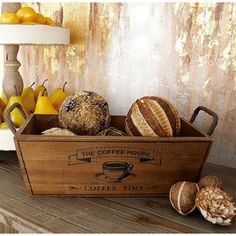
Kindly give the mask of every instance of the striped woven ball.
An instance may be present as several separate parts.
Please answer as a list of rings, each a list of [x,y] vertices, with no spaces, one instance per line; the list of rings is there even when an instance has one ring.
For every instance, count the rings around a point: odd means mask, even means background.
[[[180,116],[175,108],[170,102],[163,98],[154,96],[146,96],[148,97],[143,97],[137,100],[131,107],[127,115],[125,122],[125,126],[127,134],[134,136],[156,136],[165,137],[178,136],[180,129]]]

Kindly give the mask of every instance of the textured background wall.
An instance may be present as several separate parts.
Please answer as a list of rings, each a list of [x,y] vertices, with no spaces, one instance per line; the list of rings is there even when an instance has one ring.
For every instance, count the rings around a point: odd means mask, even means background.
[[[135,3],[118,4],[72,3],[24,3],[49,16],[53,17],[58,23],[71,29],[71,45],[46,47],[40,46],[25,46],[20,48],[19,59],[22,63],[21,72],[26,85],[34,81],[41,83],[44,79],[49,78],[48,88],[50,92],[57,87],[62,85],[64,81],[68,81],[68,89],[71,94],[79,90],[93,90],[101,94],[108,100],[112,114],[126,114],[131,104],[139,97],[146,95],[158,95],[169,99],[177,108],[182,116],[189,119],[194,109],[199,105],[205,105],[219,114],[219,124],[213,136],[215,141],[208,161],[236,168],[236,50],[236,4],[232,3],[175,3]],[[211,119],[202,113],[195,124],[204,130],[209,126]]]

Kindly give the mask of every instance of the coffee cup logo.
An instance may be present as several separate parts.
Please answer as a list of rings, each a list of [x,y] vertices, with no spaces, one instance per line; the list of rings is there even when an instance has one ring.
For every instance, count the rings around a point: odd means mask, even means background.
[[[103,168],[103,172],[106,178],[111,181],[119,181],[129,175],[131,170],[133,169],[133,165],[126,162],[122,162],[111,161],[103,163],[102,168]]]

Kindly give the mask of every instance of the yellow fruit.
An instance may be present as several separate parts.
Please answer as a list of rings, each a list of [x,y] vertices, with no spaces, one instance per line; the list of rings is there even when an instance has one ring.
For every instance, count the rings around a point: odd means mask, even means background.
[[[21,20],[22,22],[27,21],[32,21],[34,22],[36,15],[36,14],[35,10],[30,7],[24,7],[20,9],[19,9],[16,14]]]
[[[33,113],[35,108],[35,102],[34,91],[32,87],[35,83],[36,82],[33,82],[30,87],[25,87],[23,90],[22,95],[21,95],[25,106],[25,110],[26,109],[28,113]]]
[[[58,88],[51,94],[50,99],[51,102],[55,109],[59,112],[59,110],[62,104],[68,95],[66,91],[65,92],[65,87],[67,83],[66,81],[63,86],[63,88]]]
[[[42,96],[39,96],[37,101],[34,114],[58,114],[57,110],[54,108],[49,99],[49,97],[44,95],[45,90],[42,94]]]
[[[35,94],[35,101],[37,101],[39,95],[43,95],[42,94],[43,91],[45,96],[46,95],[47,97],[48,93],[47,95],[47,91],[48,90],[44,91],[46,88],[44,86],[45,82],[49,80],[47,79],[43,81],[42,85],[36,87],[34,94]]]
[[[3,121],[3,113],[1,107],[0,108],[0,125]]]
[[[2,89],[0,96],[0,97],[5,104],[9,103],[8,102],[8,100],[5,95],[3,90]]]
[[[31,21],[25,21],[20,24],[34,25],[37,24],[35,22]]]
[[[6,106],[6,104],[2,99],[0,96],[0,109],[4,110]]]
[[[0,129],[8,129],[9,128],[7,123],[6,122],[3,122],[2,124],[1,122]]]
[[[22,116],[20,112],[16,107],[11,113],[10,115],[11,119],[15,126],[16,127],[18,128],[19,127],[23,124],[25,119]],[[3,113],[5,116],[5,114],[7,110],[11,105],[15,103],[19,103],[22,107],[27,117],[28,117],[28,114],[24,106],[23,100],[21,96],[11,96],[7,105]]]
[[[55,23],[51,18],[47,17],[45,17],[46,21],[46,24],[49,25],[55,25]]]
[[[34,21],[39,24],[45,24],[47,22],[45,18],[42,14],[38,13],[36,13],[36,16]]]
[[[20,18],[14,13],[8,12],[4,12],[0,17],[0,23],[3,24],[19,24],[20,22]]]

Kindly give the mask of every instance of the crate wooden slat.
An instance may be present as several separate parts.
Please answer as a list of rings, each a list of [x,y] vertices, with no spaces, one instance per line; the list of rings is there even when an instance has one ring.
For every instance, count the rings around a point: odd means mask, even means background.
[[[103,136],[43,136],[39,134],[44,130],[53,127],[58,126],[58,117],[54,115],[31,115],[15,136],[15,142],[18,156],[23,176],[27,191],[30,195],[70,195],[93,196],[137,196],[166,195],[171,185],[178,181],[184,180],[195,181],[198,179],[203,165],[207,157],[212,143],[212,139],[195,128],[188,122],[181,118],[182,127],[180,137],[167,137],[161,138],[157,137]],[[124,131],[124,121],[125,117],[115,115],[112,119],[112,125]]]

